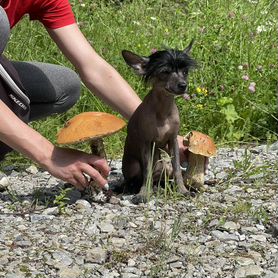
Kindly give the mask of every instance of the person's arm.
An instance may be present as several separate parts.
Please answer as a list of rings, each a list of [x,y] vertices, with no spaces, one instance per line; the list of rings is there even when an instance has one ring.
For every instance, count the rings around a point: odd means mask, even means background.
[[[127,119],[131,118],[130,117],[141,102],[140,98],[138,96],[129,85],[114,68],[96,53],[96,52],[83,35],[76,23],[57,29],[47,29],[50,35],[64,54],[71,62],[78,72],[82,80],[91,92],[92,92]]]
[[[106,179],[110,170],[105,160],[98,157],[81,152],[76,150],[60,148],[55,146],[49,141],[22,121],[0,100],[0,140],[12,148],[18,151],[37,163],[54,176],[70,183],[80,189],[84,189],[88,185],[88,181],[84,174],[84,173],[90,176],[102,187],[108,183]]]

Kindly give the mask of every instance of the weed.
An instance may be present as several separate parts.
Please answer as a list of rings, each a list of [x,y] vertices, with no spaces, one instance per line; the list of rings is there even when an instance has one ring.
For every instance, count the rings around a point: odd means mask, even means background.
[[[53,204],[57,205],[59,209],[59,213],[63,214],[64,212],[65,214],[65,209],[67,204],[68,204],[69,199],[68,195],[71,190],[72,192],[72,188],[66,188],[61,190],[58,196],[57,194],[54,199]]]

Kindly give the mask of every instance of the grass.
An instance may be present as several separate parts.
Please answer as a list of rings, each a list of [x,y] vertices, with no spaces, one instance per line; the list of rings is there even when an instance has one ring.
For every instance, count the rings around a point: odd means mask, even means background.
[[[275,1],[266,0],[258,1],[245,1],[241,0],[231,1],[212,0],[202,1],[169,1],[163,0],[113,1],[105,0],[92,2],[88,0],[71,1],[79,26],[98,53],[116,68],[132,86],[142,99],[148,90],[125,64],[120,53],[124,48],[148,56],[153,48],[160,49],[166,47],[183,49],[193,37],[195,41],[192,54],[198,62],[199,68],[191,74],[189,94],[191,99],[187,101],[181,99],[177,100],[182,120],[180,134],[184,134],[193,129],[209,134],[220,144],[227,144],[245,142],[271,142],[277,139],[277,106],[276,95],[277,73],[277,20],[275,12]],[[25,19],[13,29],[6,53],[13,60],[34,60],[72,67],[48,36],[41,24]],[[95,110],[112,112],[110,108],[88,92],[84,86],[81,98],[74,108],[62,115],[51,117],[43,121],[34,122],[32,126],[55,143],[57,132],[69,118],[81,112]],[[105,141],[110,157],[121,156],[125,131]],[[255,93],[248,89],[251,82],[255,82]]]

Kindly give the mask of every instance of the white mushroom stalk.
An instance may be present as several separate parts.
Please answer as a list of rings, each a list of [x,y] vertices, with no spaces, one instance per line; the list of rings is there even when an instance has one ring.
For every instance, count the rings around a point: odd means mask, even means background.
[[[186,171],[183,174],[184,182],[188,188],[192,188],[201,192],[204,188],[204,177],[205,169],[206,157],[210,157],[216,155],[216,147],[212,139],[208,135],[201,133],[197,131],[193,131],[189,133],[184,137],[184,145],[188,147],[189,154],[188,155],[188,163]]]

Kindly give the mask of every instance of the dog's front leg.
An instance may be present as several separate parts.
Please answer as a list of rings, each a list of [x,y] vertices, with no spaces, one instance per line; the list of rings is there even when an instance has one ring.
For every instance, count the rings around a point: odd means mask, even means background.
[[[179,148],[177,139],[176,137],[173,139],[169,140],[169,141],[168,145],[171,157],[173,170],[173,175],[178,186],[179,192],[183,194],[188,194],[188,191],[184,185],[184,184],[181,171],[180,164]]]
[[[150,196],[150,195],[152,191],[152,157],[152,152],[153,144],[147,144],[141,151],[141,159],[142,157],[141,164],[142,174],[143,180],[142,185],[140,191],[137,195],[133,197],[132,202],[136,204],[143,203],[147,202],[148,196]]]

